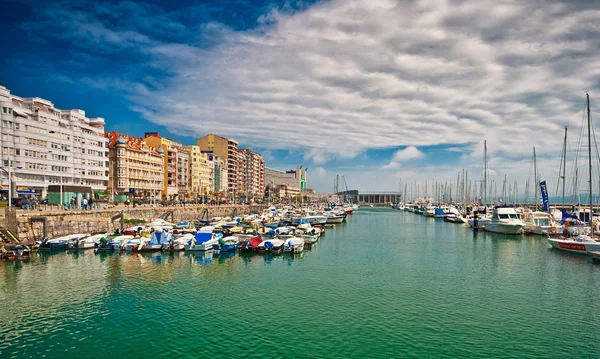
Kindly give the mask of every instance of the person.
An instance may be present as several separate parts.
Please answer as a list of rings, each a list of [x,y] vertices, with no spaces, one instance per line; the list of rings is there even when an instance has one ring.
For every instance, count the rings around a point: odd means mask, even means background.
[[[82,201],[82,209],[86,210],[87,208],[88,202],[87,198],[84,197]]]
[[[71,201],[70,208],[73,209],[75,208],[76,198],[74,195],[71,199]],[[62,202],[62,198],[61,201]],[[62,203],[60,204],[62,205]]]
[[[91,196],[90,199],[88,201],[88,205],[90,210],[94,209],[93,208],[93,199]]]

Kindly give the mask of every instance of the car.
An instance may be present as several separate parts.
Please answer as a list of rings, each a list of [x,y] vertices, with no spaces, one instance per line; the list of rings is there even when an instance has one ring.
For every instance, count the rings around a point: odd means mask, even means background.
[[[11,205],[17,208],[21,208],[28,209],[34,208],[35,204],[34,203],[31,199],[25,198],[12,198],[11,201]]]
[[[48,199],[46,198],[41,200],[38,202],[41,204],[49,204]]]

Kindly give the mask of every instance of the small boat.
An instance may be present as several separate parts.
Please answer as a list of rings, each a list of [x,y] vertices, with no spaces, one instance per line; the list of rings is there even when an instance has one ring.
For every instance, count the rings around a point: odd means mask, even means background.
[[[196,228],[196,224],[195,222],[187,221],[182,221],[178,223],[177,223],[173,229],[178,232],[183,233],[196,233],[197,229]]]
[[[342,223],[345,218],[344,216],[338,215],[332,213],[330,214],[329,214],[327,219],[326,224],[335,224]]]
[[[81,238],[77,241],[73,241],[72,246],[73,247],[70,248],[79,250],[95,248],[96,245],[102,237],[105,237],[109,235],[105,233],[103,234],[98,234],[85,237]]]
[[[212,233],[212,227],[208,227],[211,229],[201,229],[194,235],[193,239],[188,241],[184,248],[187,251],[205,251],[213,249],[214,245],[218,244],[219,240],[223,237],[222,233]]]
[[[485,230],[490,232],[502,234],[507,234],[514,235],[522,233],[523,225],[522,221],[520,220],[516,211],[513,206],[496,206],[493,210],[492,217],[491,221],[485,223]]]
[[[284,246],[284,252],[293,253],[298,253],[303,251],[304,249],[305,242],[303,238],[295,237],[291,237],[286,240]]]
[[[195,234],[190,233],[186,233],[186,234],[180,236],[176,238],[172,236],[170,241],[169,244],[166,249],[173,252],[177,251],[181,251],[185,250],[185,247],[188,243],[190,241],[194,238]]]
[[[96,250],[101,251],[112,251],[121,250],[129,240],[133,239],[135,237],[132,235],[123,235],[108,239],[104,236],[99,240],[95,247]]]
[[[234,251],[238,248],[239,244],[239,240],[237,237],[233,236],[228,236],[230,237],[225,237],[218,240],[218,243],[213,245],[213,249],[220,252],[229,252]]]
[[[170,241],[171,235],[166,228],[160,227],[154,227],[154,231],[151,232],[149,241],[146,241],[144,237],[141,238],[140,245],[137,250],[140,251],[144,251],[148,252],[153,251],[159,251],[167,248]]]
[[[77,241],[81,238],[85,237],[85,234],[75,234],[51,239],[49,239],[46,237],[41,241],[37,243],[37,250],[64,250],[69,249],[72,245],[73,241]]]
[[[306,234],[301,237],[304,239],[306,245],[311,245],[317,242],[319,238],[319,236],[317,235],[312,235]]]
[[[17,244],[13,248],[7,249],[3,246],[1,247],[0,252],[0,258],[2,259],[14,261],[15,260],[25,260],[30,258],[31,254],[31,249],[26,245]]]
[[[313,224],[326,224],[328,218],[327,216],[319,215],[310,215],[305,217],[306,222],[312,225]]]
[[[545,235],[556,234],[562,234],[563,230],[563,227],[554,223],[552,215],[546,212],[536,211],[526,211],[524,214],[524,223],[523,232],[527,234]]]
[[[275,238],[271,238],[263,241],[259,246],[259,251],[268,251],[277,253],[282,251],[285,244],[285,241],[281,239]]]
[[[260,236],[257,236],[244,240],[240,242],[239,248],[241,252],[254,252],[258,251],[263,244],[264,240]],[[264,250],[264,245],[263,248]]]
[[[160,227],[169,231],[173,229],[175,226],[175,224],[169,222],[163,219],[159,218],[158,218],[147,224],[148,227]]]

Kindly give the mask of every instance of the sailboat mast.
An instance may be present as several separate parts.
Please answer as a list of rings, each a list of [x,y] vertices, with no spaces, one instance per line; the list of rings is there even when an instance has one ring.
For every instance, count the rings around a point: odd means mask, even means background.
[[[539,210],[538,209],[538,193],[537,188],[538,184],[537,173],[537,169],[536,154],[535,147],[533,147],[534,167],[534,180],[535,188],[535,211]]]
[[[487,189],[487,142],[488,141],[484,140],[484,188]],[[484,207],[487,207],[487,195],[486,191],[483,192],[485,193],[484,200]]]
[[[566,176],[566,164],[567,144],[567,127],[565,127],[564,141],[563,148],[563,170],[562,177],[563,181],[562,186],[562,205],[564,211],[565,201],[565,196]]]
[[[588,145],[589,167],[589,190],[590,196],[589,194],[590,214],[590,224],[592,231],[592,237],[593,235],[593,228],[592,219],[593,215],[592,206],[593,202],[592,201],[592,158],[591,135],[591,121],[590,104],[589,93],[586,93],[587,105],[588,127]]]

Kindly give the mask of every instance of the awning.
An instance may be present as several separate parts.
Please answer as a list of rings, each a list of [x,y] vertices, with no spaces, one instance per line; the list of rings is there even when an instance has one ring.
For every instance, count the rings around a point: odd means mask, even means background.
[[[25,117],[23,118],[28,118],[28,115],[20,109],[14,108],[13,109],[13,114],[16,116]]]
[[[33,191],[27,190],[16,190],[17,194],[22,195],[39,195],[39,193]]]

